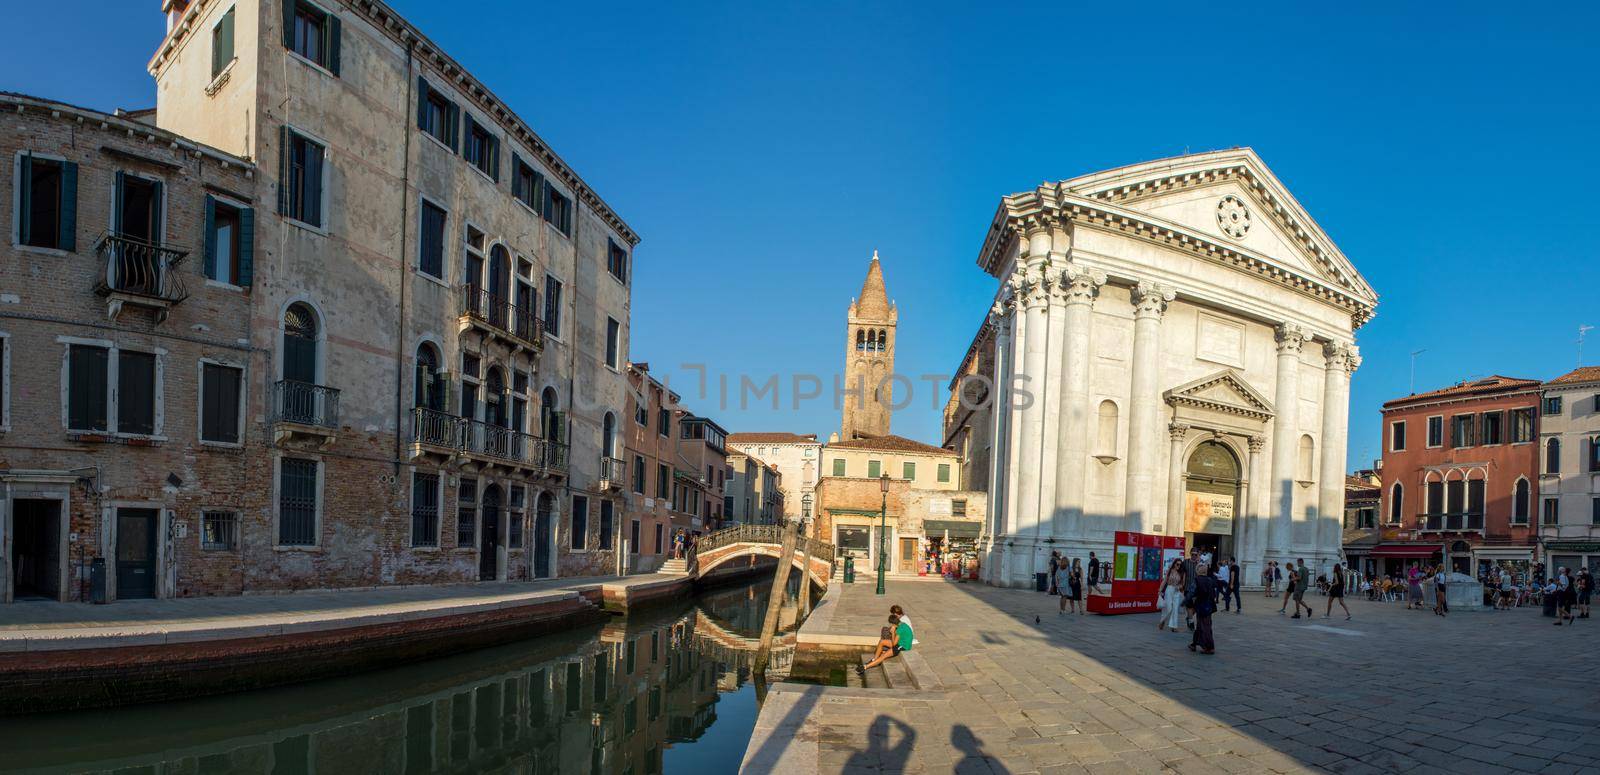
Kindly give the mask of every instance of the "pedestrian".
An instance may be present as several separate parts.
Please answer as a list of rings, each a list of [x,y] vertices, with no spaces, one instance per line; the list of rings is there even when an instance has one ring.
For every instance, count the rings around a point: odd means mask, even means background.
[[[1422,588],[1423,573],[1417,564],[1412,564],[1407,572],[1408,584],[1408,600],[1407,609],[1421,609],[1424,598]]]
[[[1276,597],[1280,594],[1280,590],[1283,586],[1285,576],[1283,566],[1277,561],[1272,561],[1272,596]]]
[[[1504,610],[1508,610],[1512,607],[1514,600],[1514,595],[1512,575],[1508,572],[1503,571],[1500,575],[1499,590],[1499,598],[1498,605]]]
[[[1209,655],[1216,653],[1212,627],[1212,615],[1216,610],[1217,579],[1209,573],[1209,566],[1202,562],[1197,567],[1198,575],[1194,583],[1194,590],[1190,596],[1190,610],[1194,612],[1195,622],[1194,633],[1188,649]]]
[[[890,625],[880,628],[880,637],[876,645],[873,659],[864,666],[857,664],[857,673],[864,676],[865,670],[880,665],[889,658],[896,655],[896,640],[894,630]]]
[[[1268,562],[1262,567],[1261,580],[1264,597],[1272,597],[1274,563]]]
[[[1576,598],[1576,591],[1571,577],[1566,567],[1562,566],[1557,568],[1554,584],[1556,588],[1556,614],[1557,620],[1554,624],[1559,627],[1564,621],[1569,624],[1573,622],[1572,608]]]
[[[1094,595],[1103,594],[1099,588],[1100,572],[1100,564],[1095,554],[1092,550],[1089,555],[1088,566],[1088,580],[1089,594]]]
[[[1158,632],[1169,628],[1173,632],[1179,632],[1180,609],[1182,608],[1186,585],[1184,571],[1184,565],[1181,559],[1175,557],[1164,577],[1158,600],[1158,608],[1161,613],[1158,623]]]
[[[1060,561],[1061,559],[1059,551],[1052,551],[1049,563],[1049,576],[1048,593],[1051,595],[1059,595],[1059,588],[1056,578],[1057,574],[1060,569]]]
[[[1052,575],[1052,585],[1057,589],[1059,597],[1058,602],[1058,616],[1066,613],[1071,600],[1070,589],[1071,582],[1070,577],[1070,568],[1066,562],[1065,558],[1061,558],[1057,563],[1057,569]]]
[[[900,605],[896,604],[891,606],[890,613],[895,616],[899,617],[899,621],[905,624],[909,627],[913,627],[910,617],[906,615],[903,609]]]
[[[1447,584],[1447,572],[1441,563],[1436,567],[1433,577],[1435,592],[1435,604],[1434,611],[1437,615],[1444,616],[1448,615],[1448,607],[1446,590]]]
[[[1195,582],[1199,574],[1199,547],[1191,547],[1189,555],[1184,561],[1185,579],[1185,585],[1183,592],[1185,600],[1189,599],[1194,590]],[[1188,630],[1194,630],[1193,614],[1192,607],[1185,605],[1185,623]]]
[[[1347,576],[1341,564],[1336,561],[1333,566],[1332,575],[1329,587],[1327,605],[1324,618],[1329,618],[1331,614],[1331,608],[1336,600],[1346,614],[1346,621],[1352,620],[1351,613],[1344,600],[1344,594]]]
[[[1285,615],[1295,586],[1297,583],[1297,579],[1293,565],[1287,565],[1288,577],[1279,611],[1280,615]],[[1298,606],[1296,612],[1298,616]]]
[[[1233,581],[1230,585],[1230,591],[1234,601],[1233,610],[1236,614],[1242,614],[1242,598],[1241,591],[1243,575],[1240,567],[1234,557],[1230,556],[1228,560],[1229,576]],[[1227,599],[1225,595],[1224,600],[1224,610],[1228,610]]]
[[[1310,619],[1314,614],[1314,609],[1308,604],[1304,603],[1303,598],[1311,583],[1311,577],[1310,570],[1305,566],[1303,558],[1299,558],[1296,563],[1293,574],[1297,580],[1294,586],[1292,598],[1296,609],[1292,619],[1301,619],[1300,609],[1304,608],[1306,612],[1305,618]]]
[[[1223,610],[1227,610],[1230,593],[1231,583],[1231,567],[1225,563],[1219,562],[1212,566],[1216,569],[1214,574],[1218,582],[1218,589],[1224,608]]]
[[[1080,616],[1086,613],[1086,602],[1084,597],[1083,572],[1081,561],[1076,558],[1071,560],[1069,572],[1069,612],[1074,612]]]
[[[1595,582],[1587,567],[1581,567],[1576,578],[1578,613],[1577,618],[1589,618],[1591,596]]]

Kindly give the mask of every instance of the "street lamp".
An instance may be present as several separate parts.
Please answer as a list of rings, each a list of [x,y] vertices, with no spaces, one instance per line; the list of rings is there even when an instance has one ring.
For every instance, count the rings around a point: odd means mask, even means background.
[[[806,493],[801,497],[802,517],[800,529],[803,535],[809,526],[811,517],[811,511],[813,499],[811,493]]]
[[[880,514],[880,528],[878,546],[878,557],[877,580],[875,594],[881,596],[885,594],[886,552],[885,542],[886,534],[886,513],[887,493],[889,489],[890,478],[886,472],[880,476],[880,487],[882,498],[882,504]]]

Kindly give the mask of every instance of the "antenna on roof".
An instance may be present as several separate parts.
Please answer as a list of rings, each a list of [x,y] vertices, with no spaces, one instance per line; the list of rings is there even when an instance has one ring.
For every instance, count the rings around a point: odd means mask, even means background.
[[[1415,368],[1417,356],[1425,352],[1425,348],[1411,352],[1410,357],[1411,361],[1410,372],[1410,394],[1415,395]]]
[[[1582,351],[1586,333],[1596,327],[1592,325],[1580,324],[1578,327],[1578,336],[1576,341],[1577,347],[1577,367],[1581,368],[1583,365]]]

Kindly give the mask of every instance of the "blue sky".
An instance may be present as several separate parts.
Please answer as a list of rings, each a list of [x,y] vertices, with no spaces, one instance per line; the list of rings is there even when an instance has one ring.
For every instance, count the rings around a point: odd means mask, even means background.
[[[1358,334],[1365,361],[1352,383],[1350,463],[1360,467],[1378,455],[1379,404],[1409,391],[1409,352],[1426,348],[1415,369],[1418,391],[1489,373],[1550,378],[1574,366],[1577,325],[1600,324],[1600,252],[1591,233],[1600,211],[1600,100],[1591,36],[1600,15],[1589,4],[1542,12],[1523,5],[1348,3],[1328,15],[1281,4],[1039,4],[540,3],[480,1],[469,19],[454,2],[389,1],[519,111],[645,238],[636,256],[632,356],[667,374],[691,404],[731,430],[836,431],[839,415],[826,400],[780,411],[697,400],[693,374],[677,364],[703,362],[714,375],[834,375],[842,366],[843,317],[876,248],[901,315],[898,369],[904,374],[948,373],[956,367],[994,289],[973,259],[1000,196],[1052,180],[1186,151],[1252,145],[1380,292],[1379,316]],[[12,35],[0,50],[0,87],[102,108],[152,106],[155,92],[144,67],[164,30],[157,0],[56,1],[7,9],[11,29],[50,29],[72,19],[77,52],[63,58],[59,35]],[[895,414],[895,432],[937,444],[940,418],[923,388],[914,405]],[[1585,359],[1600,364],[1600,329]]]

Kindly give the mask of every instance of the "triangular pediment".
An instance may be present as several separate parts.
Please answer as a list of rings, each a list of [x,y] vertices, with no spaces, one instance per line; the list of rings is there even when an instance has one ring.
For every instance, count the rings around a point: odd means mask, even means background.
[[[1245,148],[1179,157],[1125,167],[1061,182],[1062,192],[1097,201],[1140,215],[1153,223],[1176,226],[1210,240],[1248,252],[1293,273],[1337,289],[1370,305],[1376,305],[1376,294],[1352,264],[1252,150]]]
[[[1164,398],[1169,405],[1180,405],[1265,421],[1274,417],[1275,411],[1271,403],[1258,391],[1250,385],[1235,371],[1227,369],[1166,391]]]

